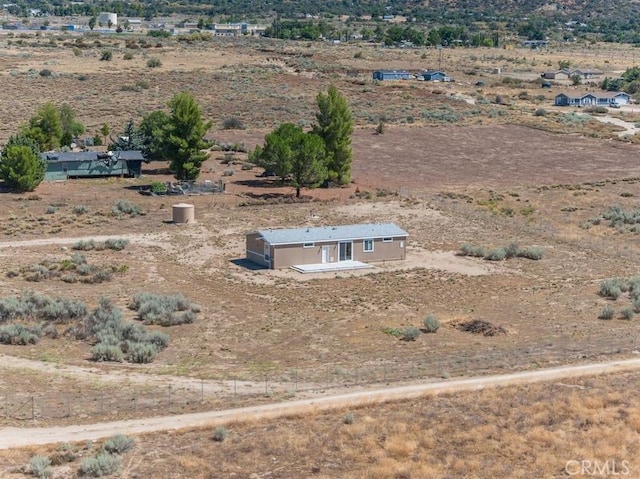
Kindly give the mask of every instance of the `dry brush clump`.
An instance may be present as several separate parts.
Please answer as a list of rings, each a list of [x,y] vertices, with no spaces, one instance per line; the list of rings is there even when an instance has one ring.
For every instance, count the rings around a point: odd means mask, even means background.
[[[93,346],[91,354],[94,361],[127,361],[135,363],[149,363],[169,344],[170,338],[167,334],[157,331],[149,331],[142,325],[129,322],[123,319],[122,311],[107,298],[103,298],[98,306],[91,313],[85,303],[64,298],[55,298],[29,291],[18,297],[11,297],[0,299],[0,343],[21,345],[36,344],[44,333],[54,340],[60,336],[57,325],[67,325],[63,335],[90,342]]]
[[[459,256],[466,256],[479,257],[489,261],[500,261],[516,257],[524,258],[534,260],[540,260],[543,256],[543,249],[539,247],[521,247],[516,243],[511,243],[506,247],[489,248],[465,243],[460,247]]]
[[[140,320],[145,324],[155,324],[163,326],[170,326],[182,324],[191,323],[196,319],[196,315],[200,312],[200,306],[193,303],[181,294],[165,296],[147,292],[141,292],[135,294],[132,301],[129,305],[129,309],[136,311]]]
[[[99,284],[104,282],[111,281],[114,273],[123,274],[129,270],[127,265],[99,265],[88,264],[85,256],[79,253],[74,253],[71,257],[60,260],[54,260],[46,259],[37,264],[33,264],[22,268],[17,271],[12,269],[7,272],[7,277],[13,278],[21,276],[28,282],[39,282],[47,280],[60,280],[66,283],[74,283],[79,282],[87,284]],[[108,242],[96,244],[93,240],[77,242],[72,249],[85,250],[102,248]],[[114,240],[108,249],[119,250],[129,240]]]

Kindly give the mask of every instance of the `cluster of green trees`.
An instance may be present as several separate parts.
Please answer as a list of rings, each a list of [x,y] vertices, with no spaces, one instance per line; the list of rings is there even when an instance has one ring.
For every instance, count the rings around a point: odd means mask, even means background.
[[[40,155],[41,151],[48,151],[70,145],[74,137],[85,132],[85,126],[75,119],[75,114],[69,105],[64,104],[57,108],[52,102],[47,102],[38,108],[35,115],[26,123],[21,126],[18,134],[11,136],[3,149],[0,158],[0,177],[7,187],[21,191],[32,191],[44,178],[46,166]]]
[[[121,135],[108,146],[111,151],[132,150],[140,150],[147,161],[170,159],[170,168],[178,180],[195,180],[199,175],[203,163],[208,157],[208,153],[201,151],[211,145],[203,138],[212,126],[212,122],[203,120],[200,106],[192,95],[187,91],[176,94],[169,102],[169,114],[161,110],[155,111],[145,115],[137,128],[131,119]]]
[[[203,138],[213,124],[203,120],[200,107],[192,95],[186,91],[175,95],[169,102],[169,113],[162,111],[151,112],[142,119],[139,127],[135,126],[132,120],[126,125],[123,134],[108,147],[112,150],[141,150],[147,161],[171,159],[171,168],[177,179],[192,180],[199,176],[202,164],[209,155],[202,150],[210,145]],[[20,127],[19,133],[10,137],[0,156],[0,177],[9,188],[21,191],[32,191],[44,179],[46,165],[41,156],[41,152],[54,150],[69,146],[75,137],[85,132],[85,126],[76,120],[73,110],[67,105],[56,107],[53,103],[49,102],[39,107],[35,115],[26,123]],[[109,133],[109,127],[105,123],[99,132],[106,137]]]
[[[311,188],[326,184],[346,185],[351,181],[351,169],[352,159],[351,136],[353,132],[353,118],[347,101],[335,86],[330,86],[326,94],[320,92],[317,97],[317,106],[316,121],[310,132],[304,132],[302,128],[290,123],[284,123],[266,136],[263,146],[258,146],[250,155],[250,160],[287,182],[296,189],[296,197],[300,196],[301,188],[306,187]]]
[[[632,95],[640,92],[640,67],[633,67],[628,69],[622,74],[620,78],[613,78],[605,77],[601,84],[601,89],[609,91],[623,91]]]
[[[329,24],[325,21],[314,22],[310,21],[290,20],[285,20],[275,19],[271,26],[266,29],[265,36],[283,39],[306,40],[317,40],[322,37],[329,38],[333,38],[340,35],[337,29]]]

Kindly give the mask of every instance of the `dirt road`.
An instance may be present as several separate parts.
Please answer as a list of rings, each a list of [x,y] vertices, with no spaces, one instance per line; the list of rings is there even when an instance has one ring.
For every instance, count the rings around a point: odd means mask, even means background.
[[[358,407],[400,400],[412,399],[429,395],[467,390],[477,390],[489,387],[503,386],[571,378],[580,376],[622,372],[640,368],[640,358],[575,366],[567,366],[510,374],[452,380],[435,383],[407,385],[396,387],[355,392],[312,399],[308,399],[235,409],[133,420],[99,423],[89,425],[45,428],[0,428],[0,449],[6,449],[62,442],[70,442],[101,439],[118,433],[135,434],[188,428],[207,427],[241,421],[248,421],[274,418],[337,409]]]

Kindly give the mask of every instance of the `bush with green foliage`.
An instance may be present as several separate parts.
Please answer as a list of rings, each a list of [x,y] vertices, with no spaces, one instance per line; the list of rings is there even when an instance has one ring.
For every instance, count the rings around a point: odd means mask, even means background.
[[[629,320],[633,319],[635,315],[635,313],[633,309],[629,307],[626,307],[620,311],[620,315],[622,319]]]
[[[121,461],[118,456],[103,451],[97,454],[96,456],[83,458],[81,462],[80,470],[83,475],[94,477],[100,477],[116,473],[120,467]]]
[[[604,297],[608,299],[617,300],[622,293],[622,289],[623,285],[621,280],[618,278],[614,279],[608,279],[601,282],[600,285],[599,294]]]
[[[343,423],[349,425],[353,424],[355,420],[355,417],[353,413],[348,413],[344,416],[343,421]]]
[[[123,434],[117,434],[106,441],[103,447],[105,451],[114,454],[121,454],[130,450],[133,446],[135,442],[132,438]]]
[[[405,341],[414,341],[420,336],[421,332],[419,328],[412,326],[405,328],[402,338]]]
[[[53,472],[51,468],[51,461],[48,457],[36,454],[37,455],[32,456],[29,462],[28,468],[30,474],[40,479],[47,479],[53,477]]]
[[[499,261],[516,257],[518,257],[535,260],[540,260],[543,255],[543,249],[539,247],[519,247],[517,243],[512,243],[505,247],[500,247],[488,250],[480,246],[475,246],[468,243],[465,243],[461,246],[459,254],[462,256],[466,256],[481,257],[486,260],[493,261]]]
[[[172,35],[171,34],[168,30],[150,30],[147,32],[147,36],[158,38],[168,38]]]
[[[149,58],[147,61],[147,67],[152,68],[157,68],[162,66],[162,61],[161,63],[160,59],[153,57],[154,58]]]
[[[506,259],[507,257],[507,251],[505,248],[499,247],[500,248],[495,248],[488,251],[484,257],[485,260],[492,261],[501,261]]]
[[[100,61],[111,61],[113,56],[113,52],[110,50],[103,50],[100,57]]]
[[[193,304],[181,294],[164,296],[153,293],[142,292],[135,294],[129,308],[137,312],[139,321],[140,320],[145,324],[155,324],[163,326],[169,326],[190,323],[194,321],[200,309],[199,305]]]
[[[119,216],[128,215],[132,217],[138,216],[143,214],[140,207],[129,201],[124,199],[119,199],[112,208],[112,212],[115,216]]]
[[[40,155],[40,150],[37,142],[26,136],[19,136],[11,136],[0,157],[0,177],[8,188],[14,189],[20,191],[32,191],[41,183],[44,178],[46,169],[46,164]]]
[[[461,246],[460,255],[465,256],[479,257],[483,257],[486,255],[486,251],[484,247],[479,246],[475,246],[468,243],[465,243]]]
[[[155,194],[165,194],[168,190],[166,183],[162,182],[153,182],[150,187],[150,191]]]
[[[611,307],[610,306],[606,306],[600,313],[598,317],[598,319],[607,320],[609,320],[613,318],[615,314],[615,310]]]
[[[229,434],[227,429],[223,426],[219,426],[214,429],[214,431],[212,437],[213,440],[217,442],[222,442],[227,439],[228,435]]]
[[[72,210],[74,214],[79,215],[81,215],[86,213],[90,210],[84,205],[75,205]]]
[[[236,117],[228,117],[223,120],[222,124],[222,128],[226,130],[241,130],[245,129],[244,122],[243,124],[242,120]]]
[[[0,343],[10,345],[22,345],[35,344],[39,341],[41,332],[39,328],[36,327],[32,328],[19,324],[11,324],[0,327]]]
[[[427,333],[435,333],[440,327],[440,321],[433,315],[430,314],[425,317],[424,322],[424,326]]]
[[[124,238],[119,238],[115,239],[107,239],[104,243],[105,248],[116,251],[120,251],[124,249],[129,243],[129,240]]]

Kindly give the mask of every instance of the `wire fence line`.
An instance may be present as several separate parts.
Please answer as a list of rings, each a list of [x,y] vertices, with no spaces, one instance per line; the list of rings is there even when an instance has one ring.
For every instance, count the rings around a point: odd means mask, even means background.
[[[269,401],[280,401],[294,398],[298,394],[322,394],[338,389],[354,389],[378,384],[388,386],[396,383],[416,381],[436,381],[456,377],[508,373],[539,368],[620,358],[636,353],[640,348],[639,338],[637,334],[605,339],[589,338],[558,344],[544,343],[529,347],[500,351],[469,352],[422,360],[378,360],[351,366],[331,365],[303,369],[248,371],[240,377],[214,381],[208,380],[192,381],[190,386],[130,387],[119,390],[57,393],[44,391],[37,393],[20,393],[0,388],[0,424],[18,424],[27,421],[56,420],[107,420],[176,414],[208,410],[220,410]]]

